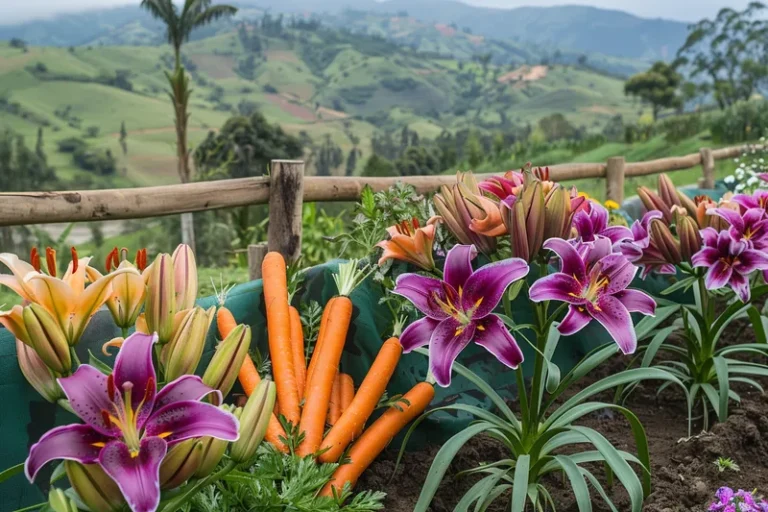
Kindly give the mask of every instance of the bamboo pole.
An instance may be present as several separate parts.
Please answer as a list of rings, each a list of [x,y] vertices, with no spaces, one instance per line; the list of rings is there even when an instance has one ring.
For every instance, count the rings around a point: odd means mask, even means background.
[[[611,200],[620,205],[624,202],[624,192],[625,170],[626,166],[624,157],[612,157],[608,159],[606,167],[606,200]]]

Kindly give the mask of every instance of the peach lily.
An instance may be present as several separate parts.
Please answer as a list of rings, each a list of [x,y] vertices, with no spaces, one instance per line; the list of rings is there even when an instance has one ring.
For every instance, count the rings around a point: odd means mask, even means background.
[[[121,273],[112,280],[111,293],[105,302],[117,326],[123,330],[123,336],[127,335],[127,330],[134,325],[139,314],[144,304],[146,290],[144,279],[140,273],[140,269],[135,265],[126,259],[119,261],[117,247],[108,255],[106,267],[109,273],[114,266],[119,270],[129,269],[134,271],[128,271]],[[95,281],[103,277],[99,271],[92,267],[87,267],[87,273],[90,280]],[[128,252],[124,250],[123,255]]]
[[[432,219],[425,227],[420,227],[418,219],[414,218],[410,221],[404,221],[387,229],[391,239],[379,242],[376,246],[383,249],[383,253],[378,262],[380,266],[389,259],[393,259],[407,262],[428,271],[432,270],[435,266],[432,252],[435,235],[436,222]]]

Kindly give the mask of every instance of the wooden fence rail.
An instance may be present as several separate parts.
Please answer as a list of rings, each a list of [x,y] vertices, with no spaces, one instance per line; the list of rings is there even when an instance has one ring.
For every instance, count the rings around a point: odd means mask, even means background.
[[[359,199],[362,190],[367,184],[377,191],[385,190],[397,182],[409,183],[420,193],[431,192],[444,185],[455,183],[455,175],[372,178],[350,177],[304,177],[304,162],[275,160],[272,164],[272,176],[140,188],[51,192],[0,193],[0,226],[70,222],[80,222],[144,218],[258,204],[270,204],[269,250],[278,250],[290,259],[297,258],[301,239],[301,208],[303,202],[350,201]],[[627,164],[623,157],[612,157],[605,163],[562,164],[550,166],[550,177],[556,181],[595,178],[606,178],[606,198],[622,204],[625,178],[692,168],[702,163],[701,185],[706,188],[714,188],[714,161],[739,156],[746,146],[736,146],[714,150],[705,147],[695,154]],[[255,255],[264,253],[261,247],[248,252]],[[482,179],[493,174],[477,176]]]

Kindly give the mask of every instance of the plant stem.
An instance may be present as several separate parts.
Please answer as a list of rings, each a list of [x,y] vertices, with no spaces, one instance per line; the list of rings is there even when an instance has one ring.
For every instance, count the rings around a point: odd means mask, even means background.
[[[127,338],[128,336],[129,329],[127,327],[123,327],[121,328],[122,336],[123,338]]]
[[[161,512],[174,512],[180,508],[203,487],[208,485],[213,482],[222,478],[233,470],[237,465],[235,461],[231,461],[220,470],[200,480],[184,491],[182,495],[176,497],[164,505]]]
[[[536,307],[539,323],[536,336],[536,346],[537,350],[535,354],[534,372],[532,380],[531,391],[529,399],[529,415],[527,429],[529,433],[534,441],[538,432],[540,410],[541,410],[542,387],[544,367],[544,358],[543,354],[548,335],[545,328],[546,322],[546,311],[542,311],[546,306],[546,304],[537,304]]]

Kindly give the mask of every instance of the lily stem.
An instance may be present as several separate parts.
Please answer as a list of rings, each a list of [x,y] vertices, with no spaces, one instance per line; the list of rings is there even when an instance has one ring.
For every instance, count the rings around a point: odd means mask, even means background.
[[[124,339],[128,337],[129,328],[127,327],[121,327],[122,336]]]

